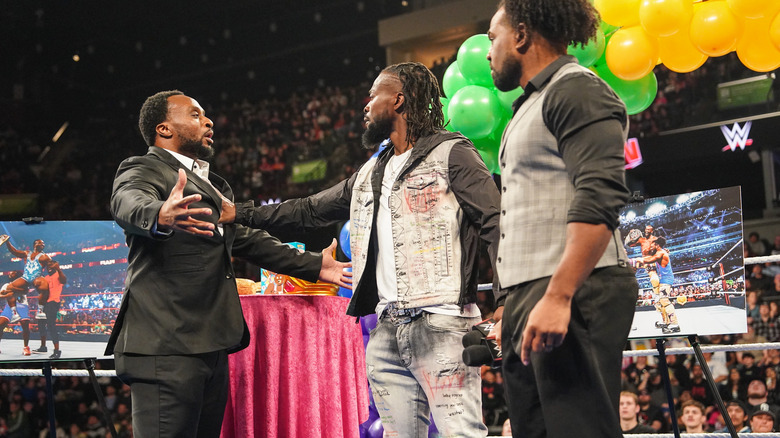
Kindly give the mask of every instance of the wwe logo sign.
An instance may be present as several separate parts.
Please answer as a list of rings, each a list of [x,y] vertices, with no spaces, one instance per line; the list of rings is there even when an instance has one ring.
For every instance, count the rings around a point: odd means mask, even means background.
[[[752,145],[753,141],[752,139],[748,138],[752,124],[752,121],[747,121],[742,127],[736,122],[731,129],[725,125],[720,126],[720,128],[727,141],[728,145],[723,147],[721,151],[726,151],[728,150],[735,151],[738,146],[742,150],[744,150],[746,146]]]

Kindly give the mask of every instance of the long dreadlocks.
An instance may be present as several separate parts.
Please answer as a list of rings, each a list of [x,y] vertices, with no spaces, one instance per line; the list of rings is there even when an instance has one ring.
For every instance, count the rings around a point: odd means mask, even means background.
[[[402,92],[408,97],[404,103],[403,115],[407,122],[407,128],[406,141],[411,144],[423,136],[432,134],[443,128],[444,118],[440,99],[441,94],[437,80],[431,71],[423,64],[416,62],[405,62],[386,67],[382,72],[392,74],[398,77],[402,84]]]

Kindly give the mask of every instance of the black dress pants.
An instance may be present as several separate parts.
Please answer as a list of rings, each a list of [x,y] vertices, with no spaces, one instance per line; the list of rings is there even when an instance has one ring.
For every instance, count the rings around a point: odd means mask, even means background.
[[[193,438],[219,438],[226,404],[229,375],[227,354],[224,350],[210,353],[191,355],[175,355],[155,356],[115,353],[115,364],[118,377],[131,387],[134,438]]]
[[[622,438],[618,415],[622,355],[633,318],[638,289],[633,271],[627,267],[613,266],[594,270],[572,300],[571,319],[563,344],[549,353],[532,353],[530,365],[526,366],[520,361],[521,338],[529,313],[545,293],[550,277],[543,278],[511,287],[505,303],[502,326],[503,374],[513,436],[525,438]]]

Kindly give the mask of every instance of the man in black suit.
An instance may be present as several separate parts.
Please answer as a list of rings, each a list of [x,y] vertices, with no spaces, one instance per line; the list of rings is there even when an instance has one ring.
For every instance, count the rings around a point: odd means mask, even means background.
[[[233,224],[217,225],[223,208],[234,197],[230,187],[220,176],[209,172],[207,159],[213,155],[213,124],[197,101],[177,91],[166,91],[150,96],[141,108],[139,127],[149,147],[147,155],[128,158],[120,164],[114,181],[111,210],[115,220],[125,231],[129,251],[126,290],[106,354],[114,354],[118,376],[131,386],[135,437],[218,437],[226,404],[228,381],[227,355],[248,346],[249,335],[242,313],[231,261],[232,256],[243,257],[270,270],[312,281],[319,279],[349,287],[350,279],[343,269],[350,265],[336,262],[331,255],[336,242],[319,254],[298,251],[280,242],[265,232]]]

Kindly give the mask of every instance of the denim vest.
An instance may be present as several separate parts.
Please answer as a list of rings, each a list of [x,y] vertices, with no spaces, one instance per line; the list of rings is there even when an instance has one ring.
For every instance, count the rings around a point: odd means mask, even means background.
[[[395,261],[399,308],[410,308],[444,304],[457,304],[461,293],[461,266],[462,249],[460,239],[460,226],[463,213],[459,204],[449,185],[449,158],[451,149],[459,139],[443,141],[423,157],[405,165],[394,182],[388,202],[391,217],[393,242],[392,255]],[[351,214],[350,237],[353,268],[353,284],[359,284],[367,264],[368,250],[374,224],[375,206],[380,201],[374,198],[371,176],[379,160],[375,156],[361,168],[354,183],[350,208]],[[388,252],[388,248],[381,248],[384,254]]]

